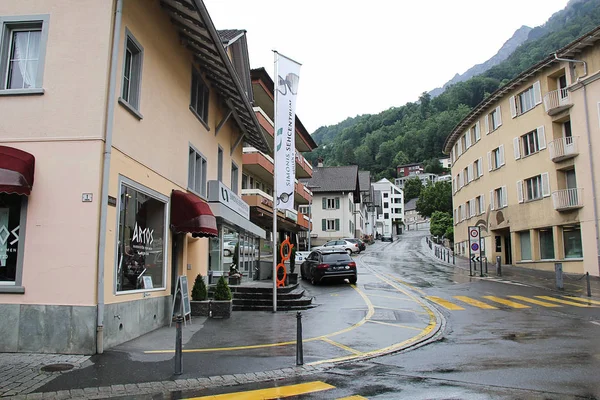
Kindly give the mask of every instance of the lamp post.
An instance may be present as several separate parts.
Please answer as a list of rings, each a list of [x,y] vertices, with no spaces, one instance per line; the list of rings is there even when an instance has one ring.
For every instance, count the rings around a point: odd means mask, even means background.
[[[307,245],[308,243],[308,251],[312,250],[311,249],[311,235],[313,223],[312,218],[312,210],[313,196],[312,189],[319,188],[321,187],[319,186],[312,186],[307,184],[305,185],[310,191],[311,189],[311,197],[309,203],[309,227]]]

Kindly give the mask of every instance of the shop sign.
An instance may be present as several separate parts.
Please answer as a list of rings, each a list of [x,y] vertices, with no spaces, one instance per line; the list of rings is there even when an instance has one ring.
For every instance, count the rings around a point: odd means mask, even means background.
[[[294,221],[295,222],[297,222],[297,214],[289,210],[285,210],[285,216],[286,218]]]
[[[213,180],[208,182],[208,198],[209,202],[219,202],[245,218],[249,220],[250,216],[250,207],[243,199],[228,188],[221,182]]]

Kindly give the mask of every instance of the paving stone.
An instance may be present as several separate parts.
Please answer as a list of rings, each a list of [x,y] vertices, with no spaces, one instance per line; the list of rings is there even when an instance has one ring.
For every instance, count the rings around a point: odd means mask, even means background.
[[[55,392],[44,392],[42,396],[42,399],[53,399],[55,398],[57,393]]]
[[[71,396],[76,398],[79,397],[83,397],[85,394],[84,390],[80,389],[72,389],[70,390]]]
[[[88,387],[90,388],[85,388],[83,389],[86,394],[95,394],[99,393],[98,388],[96,387]]]
[[[176,385],[181,386],[186,386],[187,388],[188,384],[187,380],[183,379],[178,379],[174,381]]]
[[[98,391],[101,393],[110,393],[112,390],[113,389],[109,386],[101,386],[103,387],[98,387]]]
[[[42,399],[42,393],[32,393],[27,395],[27,400],[38,400]]]
[[[199,383],[198,379],[187,379],[188,384],[190,387],[197,386]]]
[[[139,388],[151,388],[152,386],[150,382],[145,382],[143,383],[139,383],[137,384]]]
[[[199,385],[203,385],[205,386],[212,383],[211,379],[209,378],[204,377],[202,378],[198,378],[198,381]]]
[[[125,387],[125,391],[130,392],[138,390],[138,388],[137,384],[126,384]]]
[[[123,385],[111,385],[112,390],[115,391],[123,391],[125,390],[125,386]]]

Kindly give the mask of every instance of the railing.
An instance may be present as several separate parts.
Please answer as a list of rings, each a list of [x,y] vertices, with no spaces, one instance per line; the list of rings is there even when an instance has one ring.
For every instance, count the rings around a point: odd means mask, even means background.
[[[570,137],[563,137],[552,141],[548,143],[550,157],[552,161],[558,161],[577,156],[579,154],[578,147],[579,136],[572,136]]]
[[[579,208],[583,207],[583,188],[573,188],[571,189],[565,189],[556,191],[552,193],[553,202],[555,210],[559,210],[557,211]]]
[[[258,195],[263,197],[271,201],[273,201],[273,197],[262,190],[253,188],[254,189],[242,189],[242,195]]]
[[[243,150],[243,154],[248,154],[259,153],[262,155],[273,164],[274,164],[274,162],[273,158],[257,149],[253,147],[244,147]]]
[[[571,104],[570,96],[568,90],[563,88],[546,93],[544,97],[544,103],[545,109],[547,113],[552,114],[552,111],[558,109],[558,108],[567,106]]]

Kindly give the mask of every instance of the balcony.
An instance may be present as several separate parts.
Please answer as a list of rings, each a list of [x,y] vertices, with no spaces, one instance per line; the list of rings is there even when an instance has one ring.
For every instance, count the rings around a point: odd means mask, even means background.
[[[579,153],[578,148],[579,136],[572,136],[570,137],[563,137],[552,141],[548,143],[548,147],[551,160],[554,162],[559,162],[577,156]]]
[[[312,192],[302,183],[300,183],[296,178],[295,183],[295,195],[294,199],[296,204],[308,204],[311,202],[312,196]]]
[[[261,190],[257,189],[242,189],[242,198],[249,206],[254,207],[258,207],[263,209],[268,212],[272,213],[273,209],[273,197],[269,195]]]
[[[311,178],[313,170],[311,164],[296,150],[296,178]]]
[[[269,156],[252,147],[243,147],[243,156],[242,160],[243,166],[243,170],[248,172],[253,175],[258,177],[266,182],[273,182],[274,166],[274,160]]]
[[[583,207],[583,188],[574,188],[570,189],[565,189],[556,191],[552,193],[552,197],[555,210],[560,211],[568,211],[573,209],[577,209]]]
[[[298,217],[297,224],[307,230],[309,230],[309,221],[310,221],[309,217],[305,214],[298,212]]]
[[[563,88],[549,92],[544,96],[544,105],[546,111],[550,116],[558,113],[572,106],[570,95],[567,89]]]

